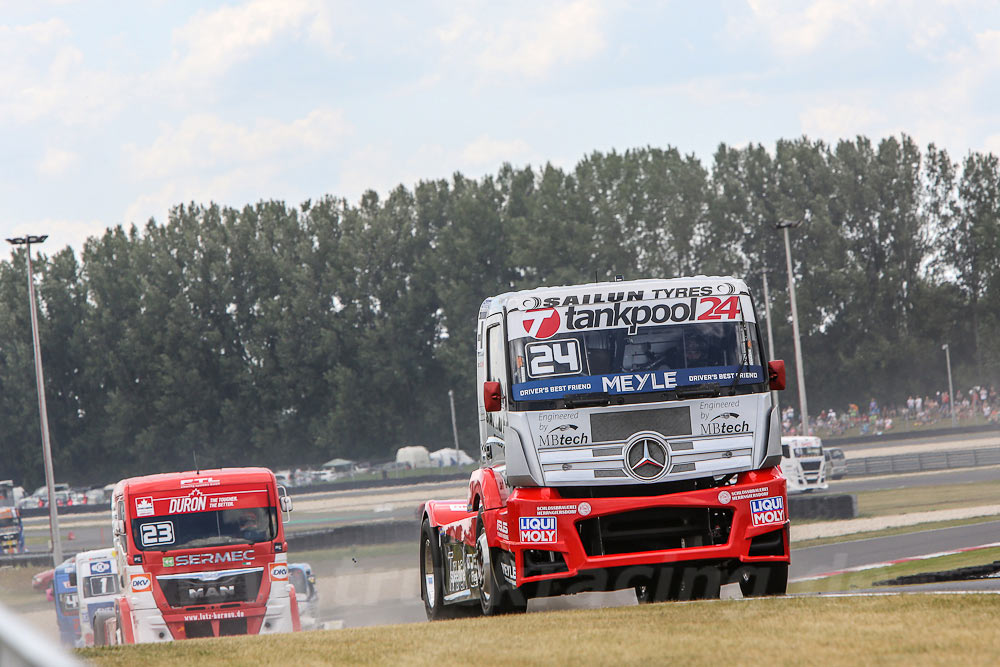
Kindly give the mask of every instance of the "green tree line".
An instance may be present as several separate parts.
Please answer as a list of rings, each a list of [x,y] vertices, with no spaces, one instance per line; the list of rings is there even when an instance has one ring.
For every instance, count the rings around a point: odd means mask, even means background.
[[[388,460],[401,445],[447,446],[451,441],[448,390],[454,388],[461,443],[470,452],[477,451],[474,322],[482,298],[508,290],[609,279],[721,274],[742,277],[750,284],[762,312],[762,276],[768,277],[777,356],[788,360],[790,385],[785,401],[796,404],[785,257],[778,221],[804,221],[790,234],[811,411],[877,397],[884,403],[945,388],[942,343],[949,343],[958,386],[995,382],[1000,365],[1000,343],[994,335],[1000,303],[1000,164],[992,154],[971,153],[958,162],[932,144],[923,151],[906,135],[873,142],[864,136],[832,145],[804,138],[778,141],[774,147],[720,145],[709,167],[671,147],[590,153],[572,169],[502,166],[494,176],[424,181],[380,195],[369,191],[355,204],[331,195],[293,207],[272,199],[238,209],[195,203],[175,206],[166,222],[114,228],[88,240],[78,257],[70,247],[34,258],[48,409],[57,477],[76,483],[110,482],[128,475],[194,467],[245,464],[283,466],[319,463],[335,456],[366,460]],[[43,480],[23,248],[0,263],[0,476],[34,486]]]

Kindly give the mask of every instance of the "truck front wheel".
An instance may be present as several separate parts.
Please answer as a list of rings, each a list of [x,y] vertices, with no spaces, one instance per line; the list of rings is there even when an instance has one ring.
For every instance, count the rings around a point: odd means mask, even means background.
[[[764,564],[752,566],[743,566],[739,573],[739,582],[742,594],[745,598],[767,596],[784,595],[787,589],[788,563],[778,563],[776,564]]]
[[[100,609],[95,612],[92,620],[94,640],[94,646],[103,646],[107,644],[107,622],[117,616],[113,609]]]
[[[478,572],[481,608],[485,616],[512,613],[524,613],[527,608],[527,600],[523,593],[516,588],[508,585],[506,581],[502,576],[498,578],[496,573],[497,563],[494,557],[494,550],[490,548],[486,537],[483,511],[480,510],[477,519],[476,560]]]

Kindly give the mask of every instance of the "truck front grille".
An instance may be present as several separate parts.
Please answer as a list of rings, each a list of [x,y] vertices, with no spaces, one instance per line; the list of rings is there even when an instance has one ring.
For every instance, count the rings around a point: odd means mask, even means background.
[[[193,574],[189,577],[178,577],[174,576],[158,578],[158,583],[168,604],[172,607],[183,607],[221,603],[246,602],[255,600],[259,592],[263,574],[262,568],[256,568],[252,571],[241,571],[235,574],[210,578]],[[214,575],[219,573],[208,573]]]
[[[712,508],[656,507],[590,518],[577,522],[577,527],[584,549],[588,556],[594,556],[644,552],[723,544],[728,542],[733,513],[731,509]]]
[[[801,461],[801,466],[804,471],[817,471],[820,469],[821,463],[820,461]]]

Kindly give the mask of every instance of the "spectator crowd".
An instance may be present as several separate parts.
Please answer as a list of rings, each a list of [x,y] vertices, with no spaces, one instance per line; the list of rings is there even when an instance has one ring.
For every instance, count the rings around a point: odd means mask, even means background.
[[[817,435],[821,437],[866,435],[870,434],[879,435],[894,430],[907,430],[929,426],[946,420],[950,426],[952,405],[949,391],[936,391],[933,395],[911,395],[902,403],[881,403],[873,396],[866,404],[850,403],[846,408],[839,411],[833,408],[824,409],[817,415],[809,417],[809,435]],[[964,424],[1000,423],[1000,399],[995,388],[990,386],[973,386],[966,391],[962,390],[955,393],[955,418]],[[782,430],[784,435],[800,435],[801,423],[795,406],[786,404],[782,411]]]

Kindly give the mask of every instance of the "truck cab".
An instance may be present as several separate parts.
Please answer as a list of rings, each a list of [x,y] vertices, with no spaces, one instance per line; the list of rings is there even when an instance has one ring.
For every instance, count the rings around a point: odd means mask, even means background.
[[[119,592],[119,578],[113,548],[95,550],[80,552],[74,558],[77,576],[77,589],[79,612],[79,623],[80,629],[78,645],[84,647],[93,646],[95,642],[95,619],[103,616],[99,612],[103,610],[113,613],[115,598]],[[100,626],[98,643],[104,643],[103,626]]]
[[[75,646],[80,635],[79,606],[79,601],[77,589],[77,575],[76,564],[74,558],[69,558],[55,568],[52,581],[52,592],[60,638],[63,645],[71,647]]]
[[[0,507],[0,553],[5,554],[16,554],[24,552],[24,539],[23,524],[17,509],[12,506],[7,507]]]
[[[781,474],[780,423],[769,390],[784,388],[784,362],[767,360],[760,338],[754,302],[744,282],[733,277],[699,277],[606,283],[535,289],[498,295],[482,302],[475,331],[481,467],[471,475],[467,498],[425,503],[421,541],[422,596],[429,618],[444,618],[478,609],[487,614],[523,610],[528,598],[588,591],[634,588],[639,602],[717,596],[720,584],[738,580],[746,595],[784,593],[789,559],[785,480]]]
[[[827,489],[829,485],[827,479],[827,465],[824,449],[820,438],[811,436],[789,436],[781,438],[782,448],[782,456],[781,469],[787,480],[789,493],[801,493]]]
[[[265,468],[228,468],[153,475],[122,480],[113,488],[112,523],[121,594],[116,598],[116,617],[108,632],[109,640],[125,643],[165,641],[189,638],[299,631],[300,627],[295,592],[289,581],[284,524],[292,502],[278,485],[272,472]]]

